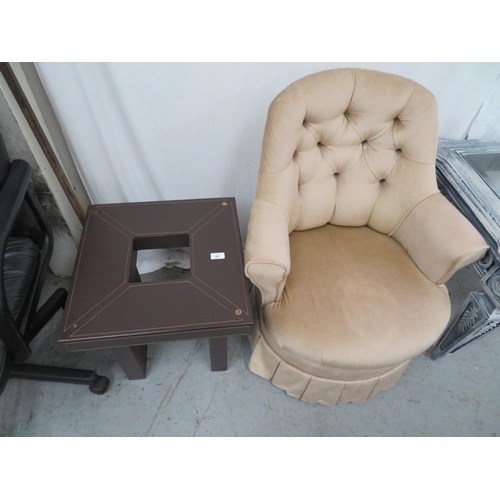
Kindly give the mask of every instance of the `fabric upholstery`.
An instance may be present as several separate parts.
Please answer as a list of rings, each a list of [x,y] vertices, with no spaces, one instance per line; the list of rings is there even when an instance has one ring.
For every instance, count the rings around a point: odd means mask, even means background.
[[[276,97],[270,108],[265,133],[261,165],[261,173],[276,174],[264,176],[259,198],[278,202],[291,216],[291,229],[304,230],[330,223],[338,225],[353,226],[367,225],[387,235],[412,205],[424,197],[438,191],[435,178],[424,173],[433,173],[437,144],[437,104],[432,94],[416,83],[404,78],[374,71],[342,69],[314,74],[295,82]],[[407,185],[416,177],[422,180],[416,189],[401,190],[401,184]]]
[[[305,402],[318,403],[329,406],[339,403],[360,403],[372,398],[382,390],[391,389],[397,382],[408,365],[409,360],[397,366],[379,370],[379,375],[359,379],[360,373],[344,370],[340,379],[329,378],[316,376],[297,368],[283,359],[270,347],[265,338],[258,329],[252,334],[254,349],[249,365],[250,370],[264,378],[272,381],[273,385],[286,391],[288,395],[298,398]]]
[[[245,252],[245,272],[260,292],[261,313],[249,368],[295,396],[313,403],[359,402],[394,384],[410,360],[423,352],[436,341],[449,320],[450,308],[445,282],[455,271],[481,257],[489,247],[472,225],[438,192],[435,173],[437,142],[437,105],[434,96],[421,85],[400,76],[360,69],[341,69],[312,74],[288,86],[271,104],[265,129],[257,192],[250,215]]]
[[[315,229],[291,233],[290,242],[292,266],[281,301],[268,304],[264,307],[266,335],[267,342],[287,361],[297,367],[314,375],[327,377],[337,369],[366,370],[397,365],[414,357],[430,347],[447,324],[450,313],[450,302],[445,285],[438,286],[423,275],[398,242],[367,227],[342,227],[329,224]]]
[[[392,234],[393,238],[400,242],[421,270],[433,281],[438,284],[444,283],[460,268],[481,258],[489,247],[481,236],[463,215],[459,212],[440,194],[435,194],[425,199],[414,207],[401,222]]]

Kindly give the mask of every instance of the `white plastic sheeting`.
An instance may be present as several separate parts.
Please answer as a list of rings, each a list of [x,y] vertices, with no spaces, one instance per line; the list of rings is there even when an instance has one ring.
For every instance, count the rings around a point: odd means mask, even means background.
[[[139,251],[137,254],[136,265],[139,274],[150,273],[163,268],[169,269],[173,267],[186,270],[186,269],[190,269],[190,253],[181,248],[161,248],[159,249],[152,249]]]
[[[485,99],[489,96],[500,73],[500,63],[37,63],[37,68],[65,134],[86,187],[93,203],[103,203],[236,196],[243,238],[252,200],[255,192],[262,138],[268,106],[277,93],[298,78],[317,71],[339,67],[362,67],[395,73],[414,79],[432,91],[438,99],[440,118],[440,136],[458,139],[464,138]]]
[[[470,139],[500,141],[500,76],[496,81],[490,93],[483,104],[477,116],[472,125],[467,138]]]

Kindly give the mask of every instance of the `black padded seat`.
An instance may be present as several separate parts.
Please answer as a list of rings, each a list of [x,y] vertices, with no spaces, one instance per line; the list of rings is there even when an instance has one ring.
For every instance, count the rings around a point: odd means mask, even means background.
[[[29,296],[28,292],[33,281],[36,270],[39,250],[36,244],[30,238],[17,237],[13,237],[8,240],[4,257],[4,283],[6,296],[9,309],[14,320],[17,320],[19,314],[23,309],[25,299]]]

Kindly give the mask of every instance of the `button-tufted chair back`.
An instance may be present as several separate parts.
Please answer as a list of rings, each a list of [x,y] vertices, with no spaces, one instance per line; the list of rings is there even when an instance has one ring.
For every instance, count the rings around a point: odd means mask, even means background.
[[[437,104],[433,95],[421,85],[400,76],[375,71],[354,69],[339,69],[321,72],[302,78],[288,87],[276,97],[270,107],[262,153],[261,179],[274,178],[269,185],[286,183],[289,187],[286,198],[278,202],[289,213],[289,231],[316,228],[329,223],[342,226],[368,226],[381,233],[391,234],[403,218],[417,203],[437,192],[434,163],[437,149]]]

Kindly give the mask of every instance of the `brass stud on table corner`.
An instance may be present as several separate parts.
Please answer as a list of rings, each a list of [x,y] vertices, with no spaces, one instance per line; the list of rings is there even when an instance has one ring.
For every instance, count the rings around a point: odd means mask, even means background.
[[[241,309],[237,309],[235,312],[235,314],[239,316],[240,315],[242,314],[242,310]]]
[[[222,202],[222,206],[226,207],[228,204],[227,202]]]

